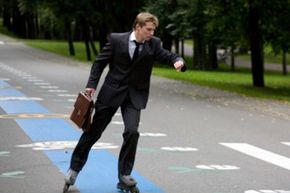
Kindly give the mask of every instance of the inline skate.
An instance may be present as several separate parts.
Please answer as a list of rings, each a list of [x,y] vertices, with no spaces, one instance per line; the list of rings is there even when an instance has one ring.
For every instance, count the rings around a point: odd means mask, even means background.
[[[137,185],[137,181],[129,175],[124,175],[126,176],[119,176],[119,183],[117,185],[117,189],[121,190],[122,192],[129,193],[139,193],[139,190],[137,186],[135,185]]]
[[[78,174],[79,173],[71,169],[69,169],[65,177],[65,184],[63,188],[63,193],[66,193],[71,185],[74,185],[75,182]]]

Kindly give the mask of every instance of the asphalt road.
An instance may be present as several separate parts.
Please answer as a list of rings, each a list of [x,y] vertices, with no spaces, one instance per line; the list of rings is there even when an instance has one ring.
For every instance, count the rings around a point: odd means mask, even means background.
[[[140,139],[135,168],[133,175],[138,181],[138,185],[141,193],[278,193],[290,193],[290,134],[289,130],[290,110],[289,105],[268,100],[258,100],[230,93],[152,76],[150,100],[147,109],[143,111],[140,126]],[[79,63],[65,58],[31,48],[0,35],[0,193],[57,193],[62,191],[64,173],[68,169],[71,152],[81,132],[68,118],[78,91],[83,90],[89,74],[90,64]],[[80,174],[76,185],[71,188],[71,192],[92,193],[117,193],[116,185],[117,181],[116,170],[117,158],[122,140],[122,119],[118,111],[99,142],[91,152],[88,163]]]

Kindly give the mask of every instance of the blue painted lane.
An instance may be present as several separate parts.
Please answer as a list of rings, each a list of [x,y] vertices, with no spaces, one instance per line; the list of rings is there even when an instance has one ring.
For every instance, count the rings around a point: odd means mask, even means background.
[[[9,85],[6,81],[2,80],[0,80],[0,87],[8,87]]]
[[[34,101],[30,101],[12,100],[6,100],[1,101],[0,99],[0,105],[3,110],[8,114],[21,114],[25,113],[29,114],[34,113],[49,113],[49,111],[45,108],[43,107],[39,104]]]
[[[63,119],[57,118],[45,118],[43,119],[16,119],[16,121],[21,127],[24,131],[31,139],[33,141],[48,141],[73,140],[75,141],[79,139],[80,135],[80,132],[72,127],[70,123]]]
[[[21,97],[25,95],[17,90],[9,88],[5,88],[3,89],[4,88],[0,89],[0,97]],[[2,87],[1,81],[0,83],[0,87]],[[7,87],[8,85],[3,84],[6,85],[3,87]]]
[[[95,150],[90,153],[89,158],[85,166],[79,175],[76,185],[81,193],[96,193],[94,192],[103,193],[117,193],[116,185],[118,181],[117,176],[117,158],[112,154],[107,151],[103,150]],[[47,155],[53,162],[57,164],[61,172],[65,173],[67,170],[67,163],[66,161],[70,159],[72,151],[66,153],[59,151],[44,151]],[[147,179],[143,177],[134,170],[132,174],[138,182],[138,186],[141,192],[142,193],[163,193],[163,191]]]
[[[89,160],[80,174],[76,184],[81,193],[107,193],[118,192],[116,188],[117,178],[117,157],[108,151],[102,150],[92,150],[89,156]],[[38,119],[32,118],[30,119],[14,119],[17,123],[30,138],[34,142],[59,141],[77,141],[80,136],[80,132],[64,119],[56,118],[46,118]],[[47,109],[35,101],[9,100],[0,101],[0,106],[7,114],[16,113],[22,114],[37,113],[50,113]],[[53,150],[49,151],[44,151],[48,157],[59,169],[64,175],[69,167],[69,165],[72,152],[63,150]],[[132,175],[137,179],[141,193],[164,193],[161,189],[147,179],[143,177],[134,170]],[[7,96],[5,97],[26,96],[17,90],[9,89],[0,89],[0,97]],[[2,85],[9,86],[6,82],[0,81],[0,86]]]

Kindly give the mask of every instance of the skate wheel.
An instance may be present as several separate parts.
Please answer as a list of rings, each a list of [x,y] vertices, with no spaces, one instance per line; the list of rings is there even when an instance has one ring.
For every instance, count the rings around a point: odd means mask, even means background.
[[[130,193],[139,193],[139,190],[137,186],[136,185],[132,186],[127,186],[126,184],[122,183],[119,182],[117,185],[117,190],[118,188],[121,192]]]
[[[66,183],[65,184],[63,188],[63,193],[66,193],[68,190],[70,185]]]
[[[130,193],[139,193],[139,189],[135,186],[130,188]]]

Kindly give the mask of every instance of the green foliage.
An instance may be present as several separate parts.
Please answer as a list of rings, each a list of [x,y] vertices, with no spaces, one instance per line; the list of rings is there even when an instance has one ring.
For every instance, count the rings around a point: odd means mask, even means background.
[[[16,0],[18,1],[18,5],[19,9],[20,10],[22,14],[28,13],[31,14],[35,14],[36,10],[37,12],[37,7],[40,1],[41,0]]]

